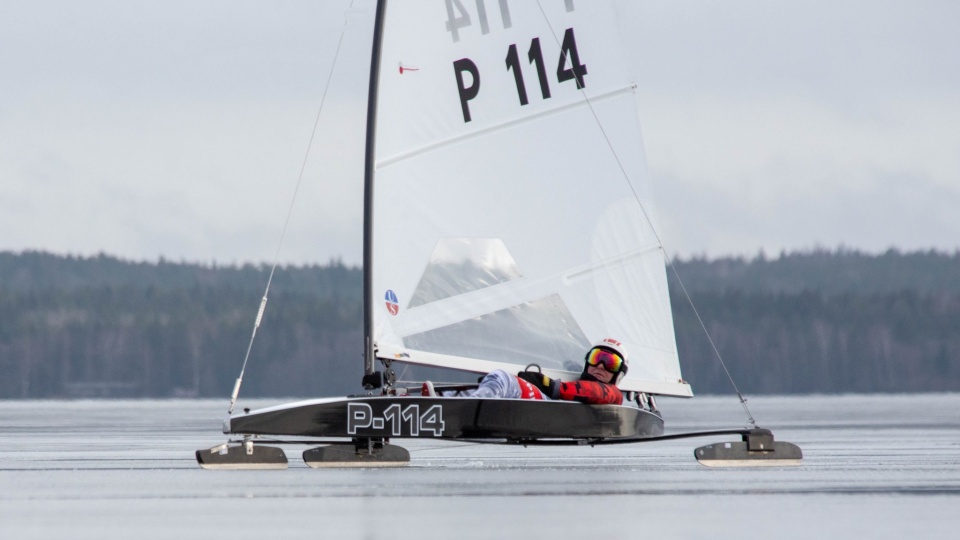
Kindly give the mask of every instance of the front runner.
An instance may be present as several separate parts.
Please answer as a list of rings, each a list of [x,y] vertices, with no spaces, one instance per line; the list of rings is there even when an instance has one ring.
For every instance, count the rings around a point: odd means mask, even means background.
[[[528,399],[557,399],[592,404],[622,404],[623,396],[617,385],[628,370],[627,356],[620,341],[608,338],[594,345],[586,354],[583,372],[577,381],[565,382],[547,377],[538,371],[523,371],[514,376],[502,370],[495,370],[486,375],[476,389],[444,393],[444,395],[468,397]],[[422,389],[422,396],[437,396],[431,381],[426,381]]]

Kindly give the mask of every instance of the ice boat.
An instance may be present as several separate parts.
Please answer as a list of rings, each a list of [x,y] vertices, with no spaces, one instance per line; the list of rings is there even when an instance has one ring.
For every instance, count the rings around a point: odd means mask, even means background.
[[[692,397],[692,391],[681,375],[666,279],[665,258],[645,163],[634,80],[620,36],[616,4],[608,1],[380,0],[376,3],[367,112],[364,216],[364,395],[310,400],[236,414],[224,421],[224,433],[245,438],[239,443],[196,452],[200,464],[211,469],[286,465],[285,458],[262,446],[265,437],[307,438],[328,443],[303,454],[312,466],[403,465],[410,456],[394,443],[399,438],[463,439],[526,444],[589,444],[653,440],[664,435],[664,421],[656,406],[657,396]],[[630,354],[630,370],[619,385],[628,399],[626,405],[587,405],[574,402],[424,397],[396,384],[395,363],[425,365],[483,374],[499,368],[514,373],[534,363],[550,377],[571,380],[580,376],[584,355],[594,341],[610,336],[620,339]]]

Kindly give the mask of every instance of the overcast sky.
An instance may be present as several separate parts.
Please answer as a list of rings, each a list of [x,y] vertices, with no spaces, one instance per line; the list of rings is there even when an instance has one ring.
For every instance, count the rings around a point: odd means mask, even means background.
[[[284,262],[360,262],[364,114],[372,12],[370,0],[343,1],[86,1],[0,0],[0,250],[35,249],[85,255],[102,252],[136,260],[166,259],[221,263],[272,261],[342,32],[346,31],[280,259]],[[740,254],[844,246],[868,251],[960,248],[960,6],[955,0],[803,0],[624,1],[625,23],[639,81],[644,137],[667,250],[676,256]]]

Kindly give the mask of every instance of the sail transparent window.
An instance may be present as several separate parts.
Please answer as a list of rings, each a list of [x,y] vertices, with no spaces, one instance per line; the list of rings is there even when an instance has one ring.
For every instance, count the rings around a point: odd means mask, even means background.
[[[416,288],[409,304],[411,308],[492,286],[522,277],[521,271],[501,239],[493,238],[445,238],[438,241],[427,266]]]

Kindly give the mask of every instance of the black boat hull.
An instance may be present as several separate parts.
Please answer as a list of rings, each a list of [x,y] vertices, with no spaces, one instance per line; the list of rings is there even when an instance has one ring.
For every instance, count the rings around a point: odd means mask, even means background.
[[[293,403],[235,415],[224,422],[224,434],[318,437],[380,438],[495,439],[519,440],[542,439],[598,439],[632,437],[655,437],[663,434],[663,420],[657,413],[630,406],[606,405],[589,405],[571,402],[504,399],[367,396],[312,400]]]

